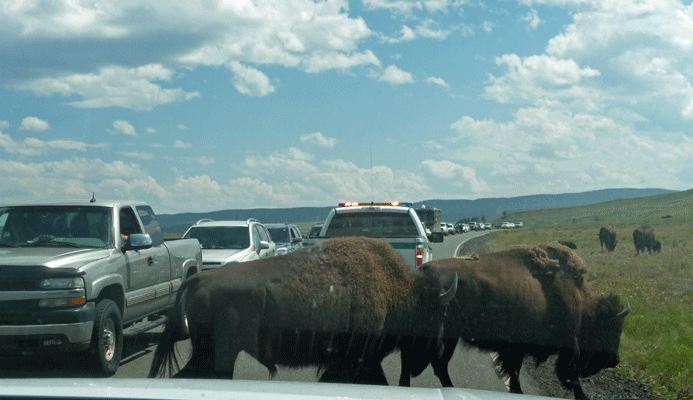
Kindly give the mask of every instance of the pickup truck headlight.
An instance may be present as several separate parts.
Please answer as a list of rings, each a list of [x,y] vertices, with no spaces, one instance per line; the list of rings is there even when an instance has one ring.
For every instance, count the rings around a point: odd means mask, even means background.
[[[85,286],[83,278],[79,277],[74,277],[72,278],[55,278],[45,279],[41,280],[40,285],[40,289],[44,290],[57,289],[75,289],[84,288]]]
[[[84,291],[85,285],[83,278],[79,277],[74,277],[72,278],[54,278],[44,279],[40,281],[40,289],[45,290],[56,290],[56,296],[60,296],[62,297],[50,298],[46,298],[39,300],[38,307],[43,308],[74,307],[83,305],[86,303],[86,299]],[[75,290],[78,289],[83,289],[75,291],[78,293],[67,294],[64,292],[58,292],[58,290]]]

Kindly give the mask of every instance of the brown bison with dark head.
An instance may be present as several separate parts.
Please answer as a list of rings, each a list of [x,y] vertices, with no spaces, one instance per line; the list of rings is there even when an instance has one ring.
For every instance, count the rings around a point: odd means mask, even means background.
[[[442,276],[458,275],[458,287],[455,301],[451,303],[445,323],[445,342],[442,357],[429,358],[433,353],[422,340],[417,346],[402,351],[402,373],[399,384],[408,386],[410,376],[416,376],[431,363],[443,386],[452,386],[447,367],[459,339],[467,345],[497,353],[496,365],[504,376],[509,378],[510,392],[521,393],[519,374],[524,358],[529,355],[539,364],[547,360],[550,355],[557,354],[556,372],[559,380],[566,388],[573,390],[576,398],[586,398],[578,378],[589,376],[604,368],[615,367],[619,362],[619,348],[624,319],[628,312],[615,295],[595,296],[585,286],[583,275],[586,271],[583,261],[571,250],[555,242],[535,247],[515,247],[502,252],[433,261],[424,265],[439,270]]]
[[[656,252],[661,252],[661,242],[657,241],[655,238],[654,228],[649,225],[643,225],[634,230],[633,235],[633,239],[636,251],[636,255],[639,255],[640,252],[644,252],[646,248],[651,255],[653,250]]]
[[[318,366],[323,373],[320,381],[388,384],[379,362],[400,344],[393,338],[423,336],[439,341],[446,304],[454,297],[454,288],[444,295],[437,269],[421,268],[414,273],[386,240],[362,238],[337,238],[285,255],[248,262],[231,264],[195,275],[184,282],[179,291],[175,306],[161,336],[150,371],[150,377],[172,374],[178,365],[174,352],[175,342],[186,337],[184,327],[187,323],[192,346],[192,357],[175,377],[232,378],[238,352],[245,351],[267,367],[272,375],[277,372],[275,365],[295,367]]]
[[[616,229],[613,224],[608,224],[601,227],[599,231],[599,238],[601,246],[601,250],[604,251],[604,246],[610,252],[615,250],[617,243],[617,234]]]

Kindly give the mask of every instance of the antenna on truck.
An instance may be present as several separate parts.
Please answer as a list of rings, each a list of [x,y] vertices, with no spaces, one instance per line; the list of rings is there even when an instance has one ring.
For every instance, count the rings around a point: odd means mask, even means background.
[[[94,203],[96,201],[95,198],[95,192],[93,192],[92,199],[91,198],[90,203]]]

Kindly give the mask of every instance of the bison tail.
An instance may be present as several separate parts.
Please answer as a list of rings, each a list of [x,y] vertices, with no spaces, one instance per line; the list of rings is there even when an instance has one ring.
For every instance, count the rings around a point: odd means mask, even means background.
[[[179,289],[174,307],[169,310],[165,326],[162,332],[156,348],[148,377],[152,378],[165,376],[167,369],[170,377],[174,370],[180,370],[179,364],[175,352],[175,343],[180,340],[187,338],[188,331],[183,327],[187,328],[187,316],[182,312],[187,292],[187,288],[189,281],[185,281]]]
[[[161,335],[156,349],[154,354],[152,363],[148,377],[150,378],[161,377],[165,377],[166,372],[168,369],[169,377],[173,374],[174,369],[179,370],[179,366],[175,352],[175,345],[176,341],[174,336],[179,336],[173,332],[174,318],[168,318],[164,329]]]

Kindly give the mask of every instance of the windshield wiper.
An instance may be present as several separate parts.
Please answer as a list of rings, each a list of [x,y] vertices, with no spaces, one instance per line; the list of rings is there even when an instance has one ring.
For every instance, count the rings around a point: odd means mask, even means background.
[[[39,247],[44,245],[63,246],[68,247],[79,248],[92,247],[90,246],[85,246],[81,245],[71,242],[59,240],[54,237],[50,235],[40,235],[32,241],[27,242],[27,245],[34,247]]]

